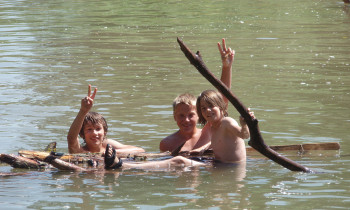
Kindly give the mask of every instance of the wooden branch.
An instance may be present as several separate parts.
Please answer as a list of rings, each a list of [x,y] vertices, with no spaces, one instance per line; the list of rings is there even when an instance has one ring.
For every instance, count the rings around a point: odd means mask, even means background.
[[[38,169],[42,168],[42,166],[38,161],[34,160],[28,158],[15,155],[11,154],[0,154],[0,161],[6,163],[10,165],[14,168],[29,168]]]
[[[215,87],[226,97],[237,110],[247,123],[251,136],[250,140],[248,144],[262,154],[277,163],[292,171],[312,172],[311,170],[287,158],[282,156],[267,145],[265,143],[261,135],[258,125],[258,120],[251,117],[248,110],[232,92],[219,80],[213,75],[205,65],[198,50],[196,54],[191,52],[189,48],[183,43],[183,41],[177,38],[179,44],[182,51],[185,55],[192,65],[194,65],[199,72]]]

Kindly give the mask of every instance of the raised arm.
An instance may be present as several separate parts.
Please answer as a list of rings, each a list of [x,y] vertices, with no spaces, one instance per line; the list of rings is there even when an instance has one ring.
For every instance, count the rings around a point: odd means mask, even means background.
[[[88,88],[88,95],[81,100],[81,107],[75,119],[71,125],[67,136],[68,147],[69,153],[77,153],[84,152],[80,145],[79,138],[79,133],[81,129],[86,115],[90,110],[92,108],[94,99],[97,91],[97,88],[95,88],[93,94],[91,94],[91,85],[89,85]]]
[[[232,71],[232,66],[234,59],[235,51],[230,48],[227,48],[226,45],[224,37],[222,40],[222,47],[218,41],[218,48],[221,56],[222,62],[222,68],[221,81],[230,89],[231,89]],[[224,96],[225,103],[228,104],[228,99],[225,97]]]

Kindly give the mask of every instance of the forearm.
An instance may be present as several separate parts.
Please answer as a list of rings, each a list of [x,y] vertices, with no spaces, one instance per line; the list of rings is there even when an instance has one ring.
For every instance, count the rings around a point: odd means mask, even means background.
[[[67,137],[68,145],[69,152],[72,153],[76,152],[76,150],[79,150],[80,146],[79,139],[78,137],[84,121],[85,115],[86,117],[87,112],[83,110],[80,110],[77,115],[70,127]]]
[[[249,128],[248,128],[247,124],[243,124],[245,125],[242,125],[241,130],[241,138],[244,139],[248,139],[250,136]]]
[[[232,70],[232,66],[223,65],[222,70],[221,81],[225,84],[228,89],[231,89],[231,82],[232,72],[231,74]],[[224,99],[224,100],[226,104],[228,104],[228,100],[225,96]]]
[[[228,89],[231,89],[232,72],[232,67],[231,65],[223,64],[222,68],[221,81],[225,84]]]
[[[135,146],[130,145],[126,145],[111,139],[107,139],[104,143],[104,147],[105,146],[108,144],[110,144],[113,148],[117,150],[117,152],[145,152],[145,150],[143,148]]]
[[[202,154],[207,150],[211,148],[211,142],[208,142],[208,143],[198,148],[191,150],[190,153],[192,155],[197,155],[201,154],[200,155]]]

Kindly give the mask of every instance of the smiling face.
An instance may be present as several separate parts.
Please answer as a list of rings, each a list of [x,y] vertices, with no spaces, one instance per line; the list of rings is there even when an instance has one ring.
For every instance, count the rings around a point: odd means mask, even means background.
[[[221,116],[220,115],[221,118],[227,116],[227,105],[224,100],[222,96],[218,91],[210,90],[206,90],[201,93],[201,94],[197,99],[197,110],[199,118],[199,123],[204,124],[210,119],[210,121],[213,121],[215,116],[220,114]]]
[[[206,101],[207,100],[201,99],[200,101],[200,105],[201,113],[205,120],[210,123],[214,123],[219,121],[224,117],[222,112],[219,107],[211,104]]]
[[[102,115],[98,113],[94,112],[87,112],[89,113],[85,116],[83,124],[79,134],[84,140],[89,150],[90,150],[94,147],[98,146],[102,146],[102,143],[105,138],[106,140],[106,135],[108,130],[108,126],[106,121]]]
[[[87,122],[85,126],[84,127],[84,138],[86,143],[88,147],[94,147],[102,145],[103,142],[105,138],[105,131],[103,125],[100,123],[93,124],[92,122]]]
[[[180,131],[188,133],[194,132],[195,129],[198,121],[198,115],[196,110],[196,106],[192,105],[185,104],[183,103],[179,103],[181,104],[176,105],[174,112],[174,118],[177,123],[178,127],[179,127]]]

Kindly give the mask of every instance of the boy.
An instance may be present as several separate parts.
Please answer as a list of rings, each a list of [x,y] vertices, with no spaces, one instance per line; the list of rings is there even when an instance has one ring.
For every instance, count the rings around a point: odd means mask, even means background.
[[[93,105],[94,99],[97,91],[97,87],[91,95],[91,84],[88,87],[88,95],[81,100],[81,107],[78,113],[69,130],[67,137],[69,153],[78,153],[97,152],[104,153],[106,148],[107,144],[109,144],[116,149],[119,154],[128,154],[132,153],[145,152],[142,148],[129,145],[125,145],[118,142],[114,140],[107,139],[106,135],[108,130],[108,126],[106,121],[103,116],[95,112],[89,112]],[[85,146],[81,146],[80,144],[78,135],[80,135],[84,140],[86,144]]]
[[[246,123],[242,117],[240,117],[240,123],[242,127],[240,127],[236,121],[228,116],[227,111],[227,105],[224,100],[223,96],[217,91],[211,90],[206,90],[198,97],[197,102],[197,110],[199,117],[199,123],[209,125],[211,130],[211,146],[213,150],[216,161],[224,163],[234,163],[246,160],[246,154],[245,143],[243,139],[246,139],[250,137],[249,129]],[[254,113],[250,112],[250,116],[254,117]]]
[[[173,152],[174,150],[185,151],[190,151],[195,150],[200,151],[204,149],[208,149],[210,145],[210,130],[209,126],[204,126],[203,129],[197,128],[198,116],[196,108],[196,97],[190,94],[186,93],[179,96],[174,100],[173,105],[173,115],[176,122],[179,128],[179,130],[160,141],[160,152],[168,151]],[[221,81],[229,88],[231,88],[231,80],[232,64],[234,59],[235,51],[230,48],[226,48],[225,39],[222,39],[222,48],[219,42],[218,47],[221,56],[222,62],[222,70]],[[227,104],[227,98],[226,101]]]

